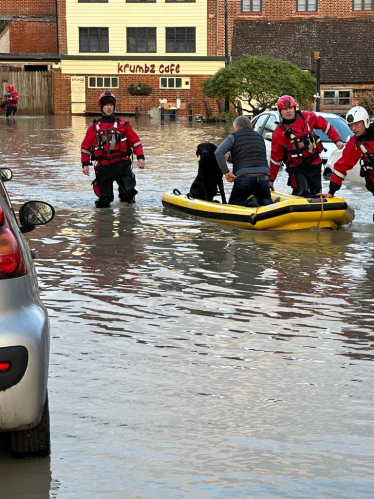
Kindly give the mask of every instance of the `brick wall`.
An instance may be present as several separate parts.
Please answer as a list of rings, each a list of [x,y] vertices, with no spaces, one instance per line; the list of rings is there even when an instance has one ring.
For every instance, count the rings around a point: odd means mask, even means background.
[[[206,78],[203,76],[190,76],[191,90],[159,89],[159,76],[142,76],[141,83],[152,85],[152,93],[148,96],[134,96],[129,94],[127,88],[130,84],[139,82],[139,75],[133,76],[128,75],[124,76],[110,75],[119,77],[119,88],[112,89],[117,101],[117,110],[120,112],[134,112],[137,105],[140,113],[147,113],[149,109],[160,107],[160,99],[167,99],[168,103],[176,103],[177,96],[181,99],[181,103],[185,105],[185,109],[178,111],[178,113],[187,115],[190,104],[194,114],[201,114],[205,115],[204,99],[200,90],[200,83]],[[63,114],[68,115],[71,111],[71,94],[70,75],[61,74],[61,70],[55,70],[53,74],[54,102],[54,112],[57,116]],[[98,88],[88,88],[87,84],[88,80],[86,75],[86,113],[98,114],[99,110],[97,102],[100,94],[104,89]],[[213,114],[218,113],[218,106],[216,100],[209,100]]]
[[[130,84],[139,82],[139,75],[134,76],[119,76],[119,89],[113,89],[113,93],[116,95],[118,112],[134,112],[136,104],[139,108],[139,112],[147,113],[149,109],[160,107],[160,99],[167,99],[168,103],[176,103],[177,96],[186,107],[186,109],[179,111],[179,114],[188,114],[188,108],[190,104],[194,114],[205,114],[204,104],[200,84],[205,78],[204,76],[190,76],[191,90],[163,89],[159,89],[159,76],[150,76],[141,78],[141,83],[148,84],[153,88],[152,93],[148,96],[134,96],[129,94],[127,88]],[[98,97],[103,89],[87,88],[86,89],[86,100],[87,104],[86,111],[92,113],[97,113],[99,109],[97,103]],[[210,101],[213,113],[218,112],[217,103],[214,100]]]
[[[215,0],[208,0],[207,5],[207,31],[208,29],[207,38],[207,56],[216,56],[218,48],[217,33],[218,14],[217,1]]]
[[[10,53],[58,53],[57,40],[56,23],[48,21],[16,21],[14,20],[10,22]]]
[[[58,27],[57,25],[58,33],[59,53],[67,56],[67,48],[66,15],[66,0],[57,0],[57,19]]]
[[[61,74],[61,70],[53,70],[53,99],[54,115],[69,115],[71,110],[71,84],[70,75]]]
[[[347,18],[364,16],[368,14],[352,10],[352,0],[318,0],[318,12],[296,12],[296,0],[262,0],[262,13],[241,12],[241,4],[240,0],[227,0],[233,4],[234,11],[233,12],[234,17],[238,17],[251,20],[255,19],[278,20],[294,19],[297,16],[303,18],[307,17],[320,18],[332,17],[339,18]]]
[[[56,11],[56,0],[0,0],[0,15],[4,15],[23,16],[21,17],[40,15],[44,16],[49,15],[55,15]]]

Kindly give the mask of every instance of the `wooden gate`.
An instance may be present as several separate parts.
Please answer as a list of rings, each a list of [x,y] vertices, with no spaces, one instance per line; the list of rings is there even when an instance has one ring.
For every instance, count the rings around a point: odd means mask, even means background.
[[[49,115],[53,114],[52,74],[52,72],[46,71],[42,72],[6,71],[0,71],[0,91],[2,96],[7,93],[7,86],[10,82],[14,85],[15,89],[19,95],[19,99],[17,109],[17,114],[28,115]]]

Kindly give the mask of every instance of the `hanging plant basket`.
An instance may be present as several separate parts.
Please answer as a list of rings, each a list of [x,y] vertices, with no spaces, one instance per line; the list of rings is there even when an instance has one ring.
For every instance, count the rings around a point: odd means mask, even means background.
[[[128,87],[128,92],[132,95],[146,96],[151,94],[152,90],[152,87],[144,84],[134,85],[133,84]]]

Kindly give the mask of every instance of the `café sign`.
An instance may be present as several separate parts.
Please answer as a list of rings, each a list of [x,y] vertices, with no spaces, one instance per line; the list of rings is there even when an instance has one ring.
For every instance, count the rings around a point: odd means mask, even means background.
[[[129,73],[136,74],[176,74],[180,73],[180,64],[141,64],[143,65],[135,64],[122,64],[118,63],[118,74],[131,74]]]

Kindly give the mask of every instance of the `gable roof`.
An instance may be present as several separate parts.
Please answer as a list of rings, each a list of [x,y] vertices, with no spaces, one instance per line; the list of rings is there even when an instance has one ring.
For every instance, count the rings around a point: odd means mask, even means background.
[[[370,83],[374,82],[374,16],[363,19],[319,19],[276,21],[261,21],[236,20],[234,24],[232,47],[232,57],[234,61],[240,58],[243,54],[256,55],[266,55],[273,58],[291,61],[302,69],[315,72],[316,62],[313,58],[314,51],[320,52],[321,61],[321,83]]]

